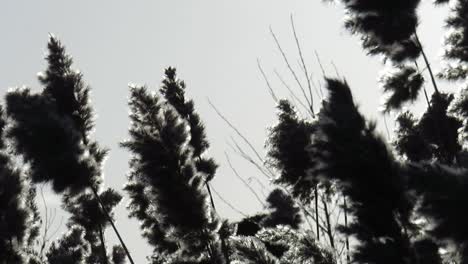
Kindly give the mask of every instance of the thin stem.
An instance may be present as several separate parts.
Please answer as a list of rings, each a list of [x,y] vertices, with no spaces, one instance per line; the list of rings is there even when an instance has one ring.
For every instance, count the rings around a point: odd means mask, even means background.
[[[205,183],[205,185],[207,189],[210,199],[211,204],[214,211],[216,212],[216,210],[213,198],[211,191],[211,189],[209,184],[206,180]]]
[[[41,186],[41,192],[40,192],[42,200],[44,205],[45,213],[45,220],[44,231],[42,241],[42,243],[40,247],[40,253],[39,253],[42,260],[44,250],[47,242],[47,235],[49,227],[50,227],[49,222],[48,215],[48,211],[49,211],[44,197],[43,190],[43,186]]]
[[[98,225],[99,236],[101,243],[102,252],[105,264],[108,264],[108,261],[106,248],[105,243],[104,236],[101,224]]]
[[[319,88],[320,93],[322,98],[324,97],[324,94],[322,88],[322,82],[321,84],[320,79],[317,80],[317,81]]]
[[[212,190],[218,197],[221,201],[222,201],[229,207],[236,212],[245,217],[247,217],[247,214],[244,213],[233,205],[223,197],[222,196],[219,192],[217,192],[215,188],[212,188]]]
[[[261,60],[257,59],[257,64],[258,68],[260,71],[264,79],[269,90],[270,94],[275,102],[276,103],[278,103],[278,99],[267,77],[260,63],[260,61]]]
[[[306,100],[308,105],[311,110],[310,112],[313,118],[315,115],[313,111],[312,105],[307,96],[305,90],[302,85],[299,79],[294,70],[291,66],[277,38],[271,27],[270,28],[270,32],[285,62],[285,63],[290,71],[301,90]]]
[[[347,230],[348,224],[347,212],[348,210],[347,205],[346,196],[343,197],[344,211],[344,225]],[[345,241],[347,253],[346,255],[347,263],[349,264],[351,263],[350,258],[349,242],[349,238],[347,234],[346,233]]]
[[[131,264],[135,264],[132,257],[131,257],[130,253],[123,240],[112,219],[112,218],[102,202],[96,189],[93,185],[89,186],[92,191],[102,210],[106,216],[111,225],[119,240]],[[81,131],[81,133],[84,146],[88,144],[88,140],[86,134],[84,130]]]
[[[423,90],[425,97],[427,103],[429,108],[431,107],[430,101],[427,93],[426,87],[423,84]],[[414,61],[415,65],[419,72],[419,67],[417,61]],[[421,73],[423,72],[421,71],[420,71]]]
[[[106,216],[111,225],[119,240],[131,264],[135,264],[135,263],[132,258],[128,249],[123,240],[112,219],[112,218],[102,202],[94,186],[90,186],[90,187],[102,210]]]
[[[317,239],[317,241],[320,241],[320,237],[319,222],[319,216],[318,209],[319,211],[318,204],[318,187],[316,184],[314,189],[315,195],[315,209],[316,225],[316,229],[317,235],[316,233]]]
[[[326,232],[326,228],[322,225],[319,223],[318,219],[316,219],[312,213],[307,210],[303,204],[299,201],[296,200],[296,202],[301,208],[304,214],[305,215],[309,216],[313,221],[319,224],[319,228],[324,232]],[[313,228],[311,224],[309,224],[309,226],[313,232]]]
[[[327,76],[326,75],[323,65],[317,51],[315,50],[314,52],[317,60],[317,64],[318,63],[322,73],[323,77]]]
[[[416,31],[415,30],[414,34],[416,41],[419,47],[424,60],[430,75],[433,86],[436,94],[439,94],[439,92],[432,69],[425,53]]]
[[[253,145],[237,128],[216,108],[212,102],[208,99],[208,102],[210,105],[221,118],[225,121],[248,146],[254,153],[255,155],[262,164],[264,164],[264,160],[263,159]],[[267,168],[266,169],[270,174],[274,174]]]
[[[266,178],[270,180],[276,176],[271,172],[271,170],[267,171],[270,173],[264,172],[266,171],[262,168],[267,166],[258,164],[254,159],[247,154],[245,152],[239,145],[235,140],[235,139],[231,137],[231,141],[233,142],[234,146],[232,146],[228,141],[227,143],[232,149],[234,152],[247,161],[256,167]]]
[[[210,187],[209,183],[206,178],[205,180],[204,180],[207,191],[209,195],[212,208],[216,213],[216,209],[213,198]],[[198,156],[198,161],[202,161],[201,156]]]
[[[316,84],[315,83],[314,81],[313,83],[313,77],[311,72],[310,76],[310,80],[312,80],[312,85],[314,88],[315,92],[320,99],[321,100],[323,100],[323,95],[321,91],[320,92],[319,94],[319,89],[318,89]]]
[[[291,23],[292,28],[296,44],[301,62],[304,73],[306,77],[308,87],[310,98],[310,102],[311,112],[314,113],[313,106],[314,104],[312,92],[311,83],[307,69],[302,52],[299,41],[296,31],[294,23],[294,22],[292,14],[290,17]]]
[[[277,77],[283,85],[290,93],[293,96],[296,101],[298,101],[301,106],[306,109],[306,112],[308,112],[311,110],[307,107],[306,107],[302,101],[303,100],[300,100],[290,87],[284,80],[275,68],[274,72]]]
[[[332,231],[332,229],[330,221],[330,215],[328,210],[328,206],[325,197],[324,199],[322,195],[322,204],[323,202],[325,216],[327,228],[327,234],[329,238],[330,246],[334,249],[335,249],[335,245],[333,236]]]
[[[383,118],[386,131],[387,135],[387,139],[390,140],[391,136],[389,130],[386,117],[386,113],[383,113]]]
[[[341,78],[341,75],[340,75],[337,67],[333,61],[331,61],[331,64],[334,69],[335,72],[338,78]]]
[[[260,203],[261,204],[265,207],[265,205],[263,201],[262,200],[251,186],[242,178],[232,164],[230,160],[229,155],[225,152],[226,159],[231,169],[234,173],[243,183],[255,196]]]

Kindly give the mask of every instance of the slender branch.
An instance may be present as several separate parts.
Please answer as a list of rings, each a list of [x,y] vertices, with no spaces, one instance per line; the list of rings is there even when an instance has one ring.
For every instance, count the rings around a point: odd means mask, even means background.
[[[274,174],[271,174],[271,175],[264,171],[262,167],[265,167],[260,165],[255,161],[247,154],[243,151],[243,150],[231,136],[231,140],[232,140],[235,147],[233,146],[228,142],[227,143],[229,147],[231,147],[232,150],[241,157],[256,167],[261,173],[263,175],[269,180],[274,177]]]
[[[423,90],[427,104],[430,109],[431,106],[430,102],[427,92],[426,88],[423,84]],[[419,72],[419,67],[417,61],[414,61],[415,65]],[[420,71],[421,73],[423,72],[421,71]]]
[[[50,240],[47,235],[52,224],[50,219],[49,218],[49,208],[47,207],[47,203],[46,203],[43,191],[43,186],[45,185],[42,185],[40,189],[40,193],[41,197],[44,207],[45,213],[44,230],[42,238],[42,242],[40,247],[40,251],[39,254],[41,259],[43,259],[44,255],[44,250],[48,241]]]
[[[209,183],[206,181],[205,180],[205,185],[207,189],[210,199],[211,204],[214,211],[216,211],[216,210],[213,198],[211,191],[211,189]]]
[[[416,31],[415,30],[414,34],[416,41],[419,47],[424,60],[430,75],[433,86],[436,94],[439,94],[439,92],[435,79],[433,72],[427,57],[425,53],[423,48]]]
[[[231,169],[234,173],[243,183],[255,196],[260,203],[265,207],[265,205],[263,201],[262,200],[251,186],[242,178],[232,164],[230,160],[229,155],[225,152],[226,159]]]
[[[341,78],[341,76],[336,65],[332,60],[331,63],[331,64],[334,69],[335,72],[338,78]]]
[[[213,186],[212,190],[218,197],[221,201],[222,201],[229,207],[236,212],[245,217],[247,217],[247,214],[244,213],[233,205],[223,197],[222,196],[219,192],[218,193],[214,187]]]
[[[310,107],[311,107],[310,111],[314,114],[313,106],[314,104],[312,92],[311,83],[307,69],[302,52],[299,41],[296,31],[293,18],[293,17],[292,13],[290,17],[291,23],[291,24],[295,40],[299,55],[304,72],[307,82],[310,98]]]
[[[209,183],[207,180],[208,179],[204,179],[205,186],[209,195],[210,200],[212,208],[216,213],[216,209],[215,205],[211,191]],[[201,156],[198,156],[198,161],[201,161]]]
[[[257,64],[258,68],[260,71],[264,79],[269,90],[270,94],[275,102],[276,103],[278,103],[278,99],[267,77],[260,63],[260,61],[261,60],[257,59]]]
[[[62,227],[63,219],[63,215],[60,219],[60,221],[57,227],[54,232],[51,233],[47,240],[50,241],[55,234],[57,234],[60,229],[61,225]]]
[[[348,220],[347,216],[348,210],[346,196],[343,196],[344,214],[344,225],[347,230],[348,227]],[[347,253],[346,255],[347,263],[349,264],[351,263],[350,258],[349,238],[347,234],[346,233],[345,241]]]
[[[318,209],[319,211],[318,204],[318,187],[316,184],[314,190],[315,194],[315,198],[314,196],[315,202],[315,209],[316,225],[317,241],[320,241],[319,223],[319,214]]]
[[[311,110],[307,107],[306,107],[302,101],[302,100],[299,99],[290,87],[284,80],[280,75],[276,69],[275,68],[274,73],[275,73],[277,77],[283,85],[290,93],[294,98],[294,99],[298,101],[301,106],[306,109],[307,113],[308,112]]]
[[[212,102],[208,99],[208,102],[210,105],[221,118],[225,121],[248,146],[254,153],[260,162],[262,162],[262,164],[264,164],[264,160],[263,159],[253,145],[237,128],[216,108]],[[274,174],[267,168],[266,168],[269,172],[270,174]]]
[[[388,126],[386,117],[386,113],[383,113],[383,118],[386,131],[387,135],[387,139],[390,140],[391,135],[390,134]]]
[[[105,207],[95,187],[91,183],[89,186],[93,193],[107,219],[110,223],[122,246],[131,264],[135,264],[128,249],[121,236],[115,225],[113,220],[109,213]],[[86,134],[84,130],[82,130],[81,133],[82,138],[83,142],[84,145],[88,145],[88,140]]]
[[[327,76],[326,75],[323,65],[317,51],[316,50],[314,51],[315,55],[316,58],[322,73],[323,77]]]
[[[250,177],[246,180],[250,183],[251,181],[255,181],[260,185],[261,189],[265,190],[266,188],[266,186],[257,178],[253,176],[254,177]]]
[[[107,252],[105,243],[104,236],[101,224],[98,225],[99,236],[101,243],[101,247],[104,260],[104,263],[107,264],[108,264]]]
[[[332,229],[330,221],[330,216],[326,199],[325,197],[324,199],[322,195],[322,202],[324,207],[324,211],[327,228],[327,234],[329,239],[330,245],[333,249],[335,249],[335,245],[334,238],[332,233]]]
[[[314,88],[314,90],[317,95],[320,99],[321,100],[323,100],[323,94],[320,92],[319,94],[319,90],[316,85],[314,81],[313,83],[313,77],[311,72],[310,76],[310,80],[312,80],[312,85]]]
[[[115,225],[113,220],[109,213],[105,207],[97,192],[97,191],[94,186],[90,186],[90,187],[102,210],[106,216],[111,225],[119,240],[131,264],[135,264],[132,257],[131,257],[130,253],[121,236]]]
[[[301,90],[303,94],[306,99],[308,106],[309,104],[309,109],[311,109],[311,114],[313,118],[315,115],[313,111],[312,105],[307,96],[304,88],[299,80],[299,79],[294,70],[291,66],[279,42],[276,36],[271,27],[270,28],[270,32],[273,37],[276,44],[289,70],[290,71]]]
[[[318,219],[316,219],[312,213],[308,210],[305,207],[302,203],[296,200],[296,203],[300,206],[303,211],[304,215],[305,215],[309,216],[312,220],[318,224],[319,228],[324,232],[326,232],[326,228],[322,225],[320,224]],[[310,227],[313,232],[313,230],[314,228],[309,224]]]

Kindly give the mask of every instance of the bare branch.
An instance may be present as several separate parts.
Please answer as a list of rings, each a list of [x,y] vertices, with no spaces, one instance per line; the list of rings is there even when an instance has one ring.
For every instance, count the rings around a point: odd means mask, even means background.
[[[290,93],[299,103],[308,113],[310,110],[296,95],[290,87],[284,80],[281,76],[276,69],[274,71],[276,75],[281,82]]]
[[[212,185],[212,191],[217,195],[219,199],[223,202],[229,207],[236,212],[245,217],[247,217],[247,214],[243,213],[242,211],[238,209],[224,198]]]
[[[299,80],[299,79],[293,68],[291,66],[279,42],[276,36],[271,27],[270,28],[270,32],[275,41],[276,44],[285,62],[285,63],[293,76],[301,90],[304,96],[305,97],[310,110],[311,116],[314,117],[315,115],[313,111],[312,105],[307,96],[304,88]]]
[[[278,99],[274,91],[271,86],[269,81],[264,71],[263,70],[259,59],[257,59],[257,64],[258,68],[260,71],[264,79],[269,90],[270,94],[277,105],[278,102]]]
[[[291,24],[295,40],[299,55],[304,72],[307,82],[310,98],[310,105],[312,114],[314,115],[313,105],[314,105],[313,97],[312,92],[311,83],[307,69],[302,52],[297,34],[294,23],[293,17],[292,13],[290,17],[291,23]]]
[[[319,65],[322,72],[323,77],[327,76],[326,75],[324,68],[322,64],[319,56],[317,51],[316,50],[314,51],[317,61],[317,62]]]
[[[231,169],[234,173],[243,183],[255,196],[258,201],[265,207],[265,203],[262,200],[258,195],[254,189],[242,178],[232,164],[230,160],[229,155],[225,152],[226,159]]]
[[[220,117],[225,121],[248,146],[254,153],[255,155],[262,164],[264,164],[265,163],[263,159],[253,145],[237,128],[222,114],[221,113],[207,97],[208,102],[218,115]],[[269,172],[269,173],[273,175],[273,173],[267,168],[266,168]]]

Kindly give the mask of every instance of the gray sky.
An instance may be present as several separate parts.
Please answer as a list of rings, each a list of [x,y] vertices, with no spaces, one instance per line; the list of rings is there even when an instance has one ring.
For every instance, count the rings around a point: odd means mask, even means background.
[[[224,158],[224,151],[229,151],[234,165],[244,178],[255,177],[265,180],[252,166],[234,154],[226,144],[233,133],[208,105],[207,96],[262,152],[268,126],[275,123],[274,103],[257,68],[256,59],[260,59],[274,89],[282,98],[289,95],[272,72],[275,68],[300,95],[268,31],[271,24],[292,64],[301,73],[289,19],[293,15],[309,71],[314,73],[315,80],[321,80],[321,72],[316,62],[314,52],[318,51],[327,73],[334,76],[331,60],[335,63],[341,75],[346,77],[363,112],[382,122],[381,116],[377,114],[381,93],[377,87],[376,79],[382,66],[378,58],[366,57],[357,39],[349,35],[342,27],[343,8],[312,0],[213,0],[93,1],[89,0],[73,1],[54,0],[40,1],[17,0],[0,2],[0,89],[2,96],[8,88],[24,85],[39,89],[36,73],[45,69],[44,57],[48,32],[54,33],[61,39],[74,59],[74,67],[82,71],[86,82],[92,86],[92,100],[98,115],[95,137],[101,144],[111,149],[105,168],[105,184],[120,191],[126,179],[128,153],[117,146],[126,137],[129,124],[127,103],[128,83],[147,84],[153,91],[159,87],[164,68],[168,66],[177,67],[180,78],[186,80],[188,96],[194,99],[198,111],[205,122],[209,139],[212,145],[208,155],[213,156],[221,166],[213,183],[214,188],[233,204],[247,214],[255,213],[261,206],[230,170]],[[442,30],[443,9],[435,9],[426,0],[421,8],[422,20],[420,36],[432,61],[437,62]],[[140,235],[137,222],[128,219],[125,206],[129,200],[124,200],[117,209],[117,224],[136,262],[143,263],[150,250]],[[216,204],[222,217],[237,219],[241,217],[215,197]],[[47,193],[48,206],[59,208],[58,197]],[[107,231],[108,240],[115,241],[114,233]],[[253,180],[252,185],[260,192],[259,185]],[[319,99],[315,98],[317,108]]]

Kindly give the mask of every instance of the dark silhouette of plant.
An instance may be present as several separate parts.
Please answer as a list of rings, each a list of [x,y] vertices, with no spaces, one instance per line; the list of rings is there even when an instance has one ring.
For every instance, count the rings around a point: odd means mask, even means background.
[[[77,196],[64,196],[64,209],[71,214],[67,225],[70,229],[74,226],[79,226],[83,228],[84,232],[84,238],[90,247],[90,251],[85,260],[86,263],[110,263],[109,256],[107,253],[104,236],[104,232],[109,223],[105,215],[102,211],[99,204],[92,193],[83,193]],[[113,208],[119,203],[122,198],[122,196],[112,189],[108,189],[99,194],[101,202],[106,208],[107,212],[111,213]]]
[[[302,222],[302,217],[300,213],[300,208],[295,205],[295,201],[288,195],[280,189],[275,189],[268,195],[267,200],[268,205],[267,207],[270,211],[263,220],[262,226],[267,227],[275,227],[279,225],[284,225],[289,226],[294,229],[299,229],[300,225]]]
[[[161,237],[160,241],[168,241],[170,245],[176,244],[177,252],[170,252],[175,249],[166,245],[160,245],[158,250],[174,254],[174,260],[170,263],[180,263],[177,261],[191,261],[201,258],[203,263],[223,263],[224,259],[221,253],[221,244],[217,234],[219,226],[217,217],[209,208],[207,202],[207,195],[201,187],[204,182],[203,174],[196,169],[196,160],[189,142],[190,138],[188,130],[189,126],[173,107],[163,103],[157,95],[150,95],[145,87],[133,86],[130,90],[130,99],[129,103],[131,124],[130,133],[130,139],[121,144],[134,154],[130,162],[131,171],[129,175],[129,182],[126,189],[132,199],[130,207],[133,215],[143,218],[143,222],[156,222],[161,228],[157,232],[164,230],[166,234]],[[143,193],[147,201],[132,198],[138,197],[139,193]],[[134,193],[137,188],[141,188],[138,193]],[[143,225],[145,229],[153,226]],[[144,231],[152,234],[152,230]]]
[[[450,80],[462,80],[466,79],[468,71],[468,21],[467,23],[468,15],[468,1],[464,0],[455,0],[451,6],[451,11],[449,16],[446,20],[447,33],[444,40],[444,48],[443,57],[445,60],[445,64],[442,70],[437,76]],[[437,1],[438,4],[449,2],[447,1]]]
[[[48,54],[46,58],[48,62],[48,69],[38,77],[44,88],[41,93],[32,93],[29,88],[17,89],[6,94],[7,115],[13,121],[7,132],[7,136],[12,139],[15,153],[22,156],[26,164],[30,165],[30,176],[33,183],[51,182],[54,192],[62,193],[69,198],[79,195],[87,190],[91,190],[96,200],[117,234],[131,262],[133,262],[108,213],[99,198],[98,191],[101,181],[101,169],[107,150],[100,147],[98,143],[89,139],[94,123],[94,116],[89,100],[90,88],[83,82],[81,73],[71,68],[72,60],[70,56],[66,54],[65,49],[58,39],[51,35],[48,44]]]
[[[417,211],[421,216],[426,217],[429,222],[426,228],[426,232],[438,243],[433,246],[437,250],[441,247],[446,247],[448,242],[453,242],[449,247],[454,247],[460,258],[460,263],[465,263],[468,259],[467,243],[468,231],[465,227],[468,216],[462,209],[462,204],[465,204],[468,198],[466,194],[466,190],[468,182],[468,171],[464,169],[455,168],[438,163],[433,163],[421,162],[423,163],[411,164],[407,168],[409,189],[413,190],[421,198]],[[456,259],[451,260],[456,262]]]
[[[395,1],[387,0],[380,1],[364,0],[342,0],[346,10],[346,15],[345,26],[353,33],[360,35],[362,42],[363,48],[371,54],[383,54],[388,58],[397,62],[401,62],[407,59],[414,59],[418,57],[420,52],[416,39],[413,35],[417,27],[418,21],[416,10],[420,2],[419,0],[399,0]]]
[[[132,153],[127,183],[124,189],[128,195],[130,216],[140,221],[143,236],[153,249],[147,260],[153,264],[302,263],[334,264],[345,260],[341,252],[346,248],[346,263],[431,263],[468,263],[468,216],[464,207],[467,202],[468,172],[468,89],[465,84],[457,93],[439,89],[431,65],[417,33],[419,0],[341,0],[346,10],[345,27],[361,38],[364,49],[371,55],[379,55],[392,67],[379,78],[380,86],[388,96],[384,104],[384,112],[399,111],[403,106],[416,102],[420,91],[424,92],[428,108],[418,118],[409,111],[399,112],[395,136],[390,146],[376,131],[376,123],[369,121],[359,112],[347,82],[326,77],[328,96],[317,115],[313,106],[312,85],[292,19],[291,23],[307,85],[302,85],[272,30],[272,34],[284,60],[305,98],[308,118],[300,118],[291,102],[278,99],[259,63],[259,67],[278,109],[278,123],[269,129],[266,162],[247,139],[221,114],[223,118],[256,155],[250,158],[235,141],[233,148],[269,178],[274,187],[266,199],[265,210],[244,218],[233,224],[216,213],[210,185],[218,166],[213,158],[207,157],[209,145],[204,126],[192,100],[186,98],[186,84],[178,78],[175,68],[167,68],[158,94],[151,94],[145,86],[130,86],[130,137],[120,145]],[[108,151],[91,138],[95,118],[89,99],[90,88],[85,84],[81,73],[72,69],[72,60],[59,40],[51,35],[48,43],[47,70],[38,77],[44,89],[37,93],[28,88],[18,88],[6,94],[6,112],[0,111],[0,263],[57,264],[91,263],[124,264],[126,258],[133,261],[115,226],[112,211],[122,198],[115,190],[102,188],[102,166]],[[454,0],[446,24],[449,33],[445,39],[444,66],[438,77],[449,80],[464,80],[468,75],[468,0]],[[50,183],[54,191],[62,195],[63,207],[71,215],[67,223],[68,232],[44,251],[45,243],[39,243],[41,217],[35,201],[37,183]],[[108,250],[103,233],[110,223],[122,243]],[[435,90],[429,96],[426,89],[426,68]],[[426,67],[420,70],[418,63],[421,55]],[[434,0],[437,5],[446,4],[449,0]],[[242,182],[255,193],[246,180]]]
[[[2,108],[0,108],[0,263],[4,263],[21,264],[26,262],[23,245],[28,244],[34,240],[35,233],[35,229],[31,229],[32,233],[28,234],[29,228],[29,216],[30,212],[26,206],[24,206],[22,200],[27,198],[29,203],[31,198],[27,192],[27,188],[24,185],[24,179],[20,170],[14,166],[10,156],[6,152],[6,145],[4,137],[4,133],[6,124],[4,117],[4,113]]]
[[[167,103],[171,105],[176,110],[180,117],[184,119],[188,124],[190,128],[190,139],[189,143],[192,148],[193,155],[196,159],[195,164],[197,171],[205,175],[205,185],[209,194],[213,209],[215,209],[214,203],[210,188],[209,183],[214,177],[218,166],[212,158],[205,158],[201,156],[209,147],[209,143],[206,138],[205,128],[199,116],[195,111],[194,106],[194,102],[191,100],[186,100],[185,95],[185,85],[184,81],[177,79],[176,73],[176,69],[170,67],[165,70],[165,76],[162,87],[160,89],[161,94],[163,95]]]
[[[293,196],[305,200],[310,201],[311,197],[311,190],[316,186],[317,182],[305,181],[304,176],[311,163],[305,148],[310,142],[310,137],[314,130],[313,124],[299,118],[295,110],[288,100],[280,100],[278,104],[278,123],[270,129],[269,136],[266,145],[268,149],[268,164],[275,168],[280,172],[280,176],[275,179],[275,183],[286,186],[291,187]]]
[[[32,178],[33,182],[51,182],[54,190],[60,193],[66,191],[72,194],[76,194],[90,186],[97,186],[100,182],[100,166],[107,151],[100,149],[94,141],[88,145],[84,144],[88,139],[88,134],[92,127],[92,114],[88,99],[89,88],[83,82],[81,73],[70,69],[72,62],[71,58],[65,54],[64,48],[56,38],[51,36],[48,45],[49,52],[47,59],[49,66],[45,73],[40,75],[40,80],[44,87],[42,93],[33,93],[28,89],[18,89],[7,94],[6,98],[8,115],[14,122],[7,135],[14,140],[16,152],[24,157],[25,161],[31,165]]]
[[[74,226],[56,243],[54,242],[49,249],[47,253],[47,260],[49,264],[61,264],[65,263],[70,264],[80,264],[84,262],[89,251],[89,245],[84,238],[85,231],[80,227]]]
[[[329,92],[328,100],[324,102],[317,123],[317,130],[314,134],[309,150],[313,164],[309,172],[310,178],[319,180],[323,178],[328,181],[337,181],[337,187],[349,198],[348,207],[349,213],[355,217],[355,221],[349,224],[343,231],[356,237],[359,242],[353,254],[353,260],[359,263],[404,263],[409,259],[414,259],[410,239],[404,231],[411,228],[411,224],[409,220],[412,204],[405,192],[405,186],[399,174],[399,165],[394,159],[381,138],[374,133],[375,123],[367,122],[357,109],[347,83],[327,78],[327,88]]]
[[[404,113],[398,117],[397,121],[398,125],[397,132],[398,136],[394,143],[399,154],[405,156],[408,160],[413,161],[429,160],[434,159],[445,164],[454,164],[462,148],[459,142],[458,135],[458,131],[462,126],[462,121],[451,114],[448,109],[450,104],[455,97],[451,94],[445,94],[441,93],[432,95],[431,105],[422,116],[419,120],[414,119],[410,113]]]
[[[396,109],[400,109],[404,103],[408,102],[412,102],[416,100],[424,82],[423,76],[419,73],[418,69],[412,66],[404,65],[399,65],[394,68],[394,72],[388,72],[380,77],[380,81],[384,92],[386,92],[389,94],[389,98],[385,102],[385,108],[388,112],[388,110]]]

